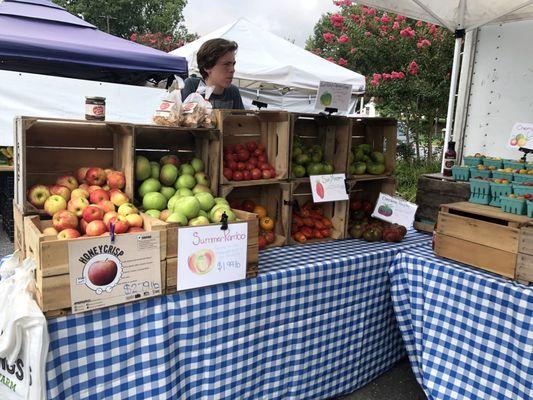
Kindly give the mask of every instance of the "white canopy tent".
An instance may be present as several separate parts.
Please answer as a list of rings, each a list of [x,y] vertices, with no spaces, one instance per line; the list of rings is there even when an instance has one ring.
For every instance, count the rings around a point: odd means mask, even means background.
[[[175,55],[185,57],[188,62],[190,74],[194,73],[199,75],[196,59],[196,54],[201,45],[207,40],[220,37],[237,42],[239,46],[236,57],[236,69],[234,77],[234,82],[239,88],[245,102],[257,99],[274,107],[294,111],[309,111],[313,109],[316,94],[320,81],[326,81],[353,85],[353,95],[363,94],[365,90],[365,77],[357,73],[326,60],[297,46],[290,42],[267,31],[261,29],[244,19],[238,20],[212,32],[170,53]]]
[[[457,89],[458,77],[461,66],[460,56],[462,40],[465,31],[470,31],[487,24],[520,21],[533,19],[533,0],[399,0],[358,0],[357,3],[377,8],[382,10],[433,23],[447,28],[455,33],[456,37],[447,116],[445,140],[445,145],[449,140],[451,136],[456,93]],[[442,168],[444,168],[444,156],[443,158]]]

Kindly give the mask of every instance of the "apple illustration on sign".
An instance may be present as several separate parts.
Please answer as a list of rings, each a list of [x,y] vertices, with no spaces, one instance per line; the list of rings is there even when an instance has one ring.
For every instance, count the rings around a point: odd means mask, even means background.
[[[215,264],[215,256],[212,250],[208,249],[202,249],[197,251],[188,257],[188,265],[190,270],[194,273],[200,275],[204,275],[210,272],[213,268]]]
[[[321,182],[317,182],[316,185],[316,192],[318,196],[322,199],[324,198],[325,190],[324,192],[324,187]]]
[[[91,283],[96,286],[105,286],[111,284],[116,277],[118,272],[118,268],[116,262],[109,259],[104,260],[96,261],[89,266],[88,274],[88,278]]]

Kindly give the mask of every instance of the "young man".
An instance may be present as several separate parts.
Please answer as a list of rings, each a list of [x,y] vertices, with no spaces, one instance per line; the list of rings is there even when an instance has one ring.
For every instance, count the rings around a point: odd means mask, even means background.
[[[200,85],[210,86],[214,87],[213,93],[210,95],[209,99],[214,109],[244,109],[241,96],[237,87],[231,84],[235,70],[235,53],[238,47],[236,42],[226,40],[221,38],[209,40],[202,44],[197,54],[197,63],[202,79],[195,77],[190,77],[185,80],[185,85],[181,92],[183,102],[188,95],[195,92]]]

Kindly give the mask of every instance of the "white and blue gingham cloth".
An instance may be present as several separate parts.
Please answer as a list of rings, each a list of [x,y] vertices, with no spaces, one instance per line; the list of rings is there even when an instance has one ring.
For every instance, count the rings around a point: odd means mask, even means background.
[[[47,365],[47,390],[49,399],[232,399],[323,399],[353,391],[393,366],[405,353],[391,304],[387,271],[399,250],[429,243],[430,237],[412,231],[400,244],[382,243],[370,244],[357,239],[268,250],[260,253],[260,275],[256,278],[204,288],[49,320],[50,347]]]
[[[533,287],[527,287],[484,271],[435,257],[430,245],[403,250],[389,270],[391,281],[391,293],[395,312],[411,363],[416,376],[430,400],[466,399],[471,400],[533,400]]]

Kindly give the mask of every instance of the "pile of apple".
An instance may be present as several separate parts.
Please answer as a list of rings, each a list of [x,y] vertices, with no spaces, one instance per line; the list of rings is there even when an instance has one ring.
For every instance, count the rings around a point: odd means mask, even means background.
[[[268,179],[276,178],[276,170],[269,162],[267,155],[265,153],[265,146],[254,141],[250,141],[244,144],[229,145],[224,147],[223,162],[223,175],[227,180],[240,181]]]
[[[118,234],[143,231],[143,221],[136,207],[129,202],[129,198],[122,190],[125,186],[126,180],[123,172],[97,167],[83,167],[78,169],[75,176],[62,176],[57,179],[55,184],[50,186],[39,184],[30,188],[28,192],[28,201],[36,207],[45,210],[48,215],[52,216],[52,227],[45,228],[42,232],[46,235],[55,235],[59,239],[70,239],[80,237],[93,237],[109,234],[110,226],[114,224],[114,232]]]
[[[307,203],[301,207],[299,213],[293,209],[292,216],[291,235],[294,240],[300,243],[304,243],[310,239],[319,239],[331,237],[332,229],[332,224],[331,220],[323,215],[323,210],[321,206],[311,203]]]
[[[230,207],[257,214],[259,219],[259,225],[258,248],[261,250],[274,243],[276,238],[275,231],[275,219],[269,216],[265,207],[261,205],[257,204],[253,201],[248,199],[241,202],[237,200],[230,200]]]
[[[228,218],[228,222],[235,221],[236,218],[227,201],[223,198],[214,197],[209,187],[209,181],[204,172],[204,162],[200,159],[194,158],[188,163],[181,163],[177,155],[166,155],[158,161],[149,161],[145,156],[136,156],[135,173],[138,184],[138,194],[143,208],[148,215],[170,223],[176,223],[182,226],[188,225],[192,226],[207,225],[211,223],[220,223],[224,212]]]

